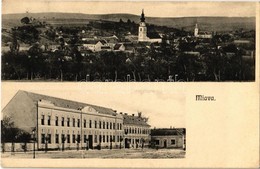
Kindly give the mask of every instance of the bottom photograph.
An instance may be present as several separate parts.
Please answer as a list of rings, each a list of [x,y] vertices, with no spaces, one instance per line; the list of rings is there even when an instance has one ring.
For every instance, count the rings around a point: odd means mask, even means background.
[[[69,158],[185,158],[186,150],[186,132],[184,116],[185,98],[181,97],[173,96],[154,91],[134,91],[130,94],[115,93],[111,95],[104,94],[77,92],[73,91],[69,92],[57,92],[38,90],[28,90],[20,89],[7,94],[5,91],[1,91],[8,96],[2,101],[1,138],[1,154],[2,158]]]

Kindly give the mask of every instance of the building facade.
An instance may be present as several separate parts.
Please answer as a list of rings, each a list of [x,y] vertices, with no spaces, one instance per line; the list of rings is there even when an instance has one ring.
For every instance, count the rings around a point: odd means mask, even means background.
[[[40,150],[47,149],[82,149],[89,148],[93,149],[98,148],[117,148],[124,147],[124,143],[123,138],[124,134],[123,119],[123,115],[117,113],[113,109],[88,104],[62,99],[33,93],[25,91],[18,91],[16,94],[2,111],[4,116],[10,117],[16,126],[20,129],[29,133],[35,130],[36,145],[36,149]]]
[[[133,114],[131,115],[126,114],[122,114],[123,116],[124,136],[124,142],[125,148],[140,148],[147,147],[149,144],[151,139],[150,134],[151,134],[150,125],[147,123],[149,118],[143,117],[141,112],[139,112],[137,116]]]
[[[152,147],[161,148],[181,148],[185,149],[186,141],[186,132],[185,128],[162,128],[160,129],[152,129],[151,132],[151,145]]]

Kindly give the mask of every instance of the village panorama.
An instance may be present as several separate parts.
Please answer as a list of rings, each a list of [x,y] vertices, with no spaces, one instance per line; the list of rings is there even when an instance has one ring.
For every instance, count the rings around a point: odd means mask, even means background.
[[[92,15],[64,13],[32,13],[28,12],[23,14],[2,14],[2,80],[39,81],[71,81],[94,82],[180,82],[203,81],[255,81],[255,17],[196,17],[166,18],[146,17],[147,11],[140,9],[140,16],[129,14]]]

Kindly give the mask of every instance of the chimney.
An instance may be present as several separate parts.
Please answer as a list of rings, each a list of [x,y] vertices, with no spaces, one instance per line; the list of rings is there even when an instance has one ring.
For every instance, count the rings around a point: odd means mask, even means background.
[[[141,117],[142,116],[142,112],[138,112],[138,117]]]
[[[131,115],[134,116],[134,114]]]

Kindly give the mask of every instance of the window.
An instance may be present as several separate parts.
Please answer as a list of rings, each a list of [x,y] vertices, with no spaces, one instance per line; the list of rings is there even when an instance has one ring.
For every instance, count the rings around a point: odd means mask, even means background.
[[[115,123],[113,123],[113,129],[115,129]]]
[[[113,136],[113,140],[115,143],[115,136]]]
[[[70,143],[70,134],[67,134],[67,143]]]
[[[88,142],[87,141],[87,135],[84,135],[84,143]]]
[[[55,143],[59,143],[59,134],[56,134],[55,137]]]
[[[55,119],[55,125],[58,126],[58,116],[56,116]]]
[[[80,126],[80,119],[78,119],[77,124],[79,128]]]
[[[174,145],[175,145],[175,139],[173,139],[172,141],[171,139],[171,144]]]
[[[109,142],[109,136],[107,134],[107,142]]]
[[[102,126],[101,121],[99,121],[99,127],[101,130]]]
[[[140,31],[142,31],[142,28],[140,28]]]
[[[77,136],[77,141],[76,139],[77,143],[80,143],[80,139],[81,141],[80,137],[81,138],[79,134]]]
[[[99,135],[99,143],[103,142],[102,141],[102,135]]]
[[[70,118],[67,118],[67,126],[70,127]]]
[[[51,134],[48,134],[48,143],[51,144]]]
[[[51,116],[48,116],[48,125],[51,125]]]
[[[41,117],[41,125],[44,125],[44,119],[45,121],[44,117],[45,118],[43,114]]]
[[[117,142],[119,142],[119,136],[117,136]]]
[[[105,121],[104,123],[103,121],[103,129],[105,129],[106,125]]]
[[[97,121],[94,122],[95,128],[97,128]]]
[[[92,128],[92,121],[90,119],[89,124],[89,128]]]
[[[72,137],[73,144],[74,143],[76,142],[75,134],[73,134]]]
[[[107,122],[107,129],[109,129],[109,122]]]
[[[84,128],[86,128],[86,121],[85,118],[83,124]]]
[[[122,130],[122,124],[120,122],[120,130]]]
[[[75,118],[73,118],[73,127],[75,127]]]
[[[66,138],[65,140],[65,135],[63,134],[61,135],[62,143],[66,143],[65,142]]]
[[[117,128],[115,129],[119,129],[119,123],[117,123]]]
[[[105,135],[103,135],[103,142],[107,142],[105,140]]]
[[[95,135],[94,138],[94,142],[97,143],[97,135]]]
[[[63,127],[64,125],[64,117],[62,117],[61,124]]]
[[[155,140],[155,144],[158,145],[159,145],[159,140]]]
[[[112,129],[112,123],[110,121],[110,129]]]
[[[45,142],[45,134],[41,134],[41,143],[44,144]]]

